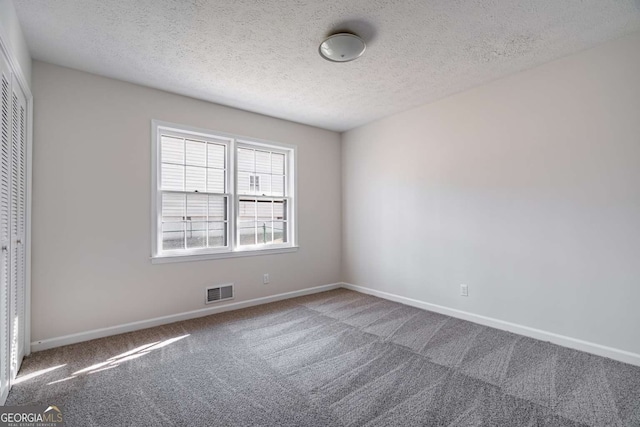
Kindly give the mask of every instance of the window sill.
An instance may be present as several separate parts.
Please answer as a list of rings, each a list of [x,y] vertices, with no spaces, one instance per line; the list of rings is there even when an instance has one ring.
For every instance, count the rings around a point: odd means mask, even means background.
[[[267,249],[251,250],[228,252],[206,254],[190,255],[185,255],[159,256],[151,257],[151,264],[159,264],[179,262],[186,262],[232,258],[266,255],[297,252],[299,247],[297,246],[289,246],[291,247],[286,247]]]

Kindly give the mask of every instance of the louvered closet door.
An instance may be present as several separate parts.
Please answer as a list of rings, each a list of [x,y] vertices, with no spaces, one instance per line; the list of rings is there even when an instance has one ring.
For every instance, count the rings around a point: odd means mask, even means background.
[[[15,78],[12,83],[12,112],[11,123],[12,127],[11,162],[11,218],[10,222],[12,239],[10,243],[11,261],[10,265],[11,277],[10,297],[11,311],[10,325],[11,333],[11,378],[15,378],[24,354],[25,296],[25,281],[26,205],[26,99]]]
[[[0,164],[1,168],[0,175],[0,245],[2,249],[0,253],[0,396],[4,397],[8,391],[10,378],[10,315],[11,311],[10,306],[11,269],[10,264],[11,230],[10,221],[11,211],[10,207],[11,195],[11,123],[11,79],[8,64],[0,53],[0,145]]]

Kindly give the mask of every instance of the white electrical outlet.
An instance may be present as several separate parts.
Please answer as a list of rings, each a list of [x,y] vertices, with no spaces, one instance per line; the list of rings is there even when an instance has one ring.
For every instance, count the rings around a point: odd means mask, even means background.
[[[267,273],[266,272],[263,276],[263,284],[269,284],[270,282],[269,274]]]
[[[465,284],[461,284],[460,287],[460,295],[463,296],[468,297],[468,286]]]

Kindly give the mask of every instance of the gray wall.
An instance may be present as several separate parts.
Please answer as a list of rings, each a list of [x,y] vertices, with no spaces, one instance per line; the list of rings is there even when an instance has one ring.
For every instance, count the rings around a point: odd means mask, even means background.
[[[340,134],[221,106],[36,61],[33,70],[34,95],[32,337],[33,341],[203,308],[205,285],[236,282],[236,302],[340,281],[341,231]],[[150,261],[151,118],[296,145],[298,149],[298,177],[299,251],[294,253],[205,261],[152,265]],[[262,285],[262,273],[270,273],[271,284]]]
[[[342,154],[343,188],[343,280],[354,284],[621,349],[640,354],[640,309],[640,52],[640,33],[596,48],[370,124],[343,134]],[[470,297],[459,297],[459,284],[468,283]]]

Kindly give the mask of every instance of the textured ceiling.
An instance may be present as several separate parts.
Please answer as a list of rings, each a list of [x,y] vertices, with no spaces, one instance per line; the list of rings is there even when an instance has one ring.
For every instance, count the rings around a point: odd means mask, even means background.
[[[286,0],[20,0],[14,2],[32,55],[36,59],[218,103],[334,130],[343,131],[374,120],[575,52],[640,29],[640,0],[333,0],[322,1]],[[369,43],[365,55],[354,62],[338,64],[325,61],[318,55],[318,45],[324,37],[337,30],[350,30],[362,36]]]

